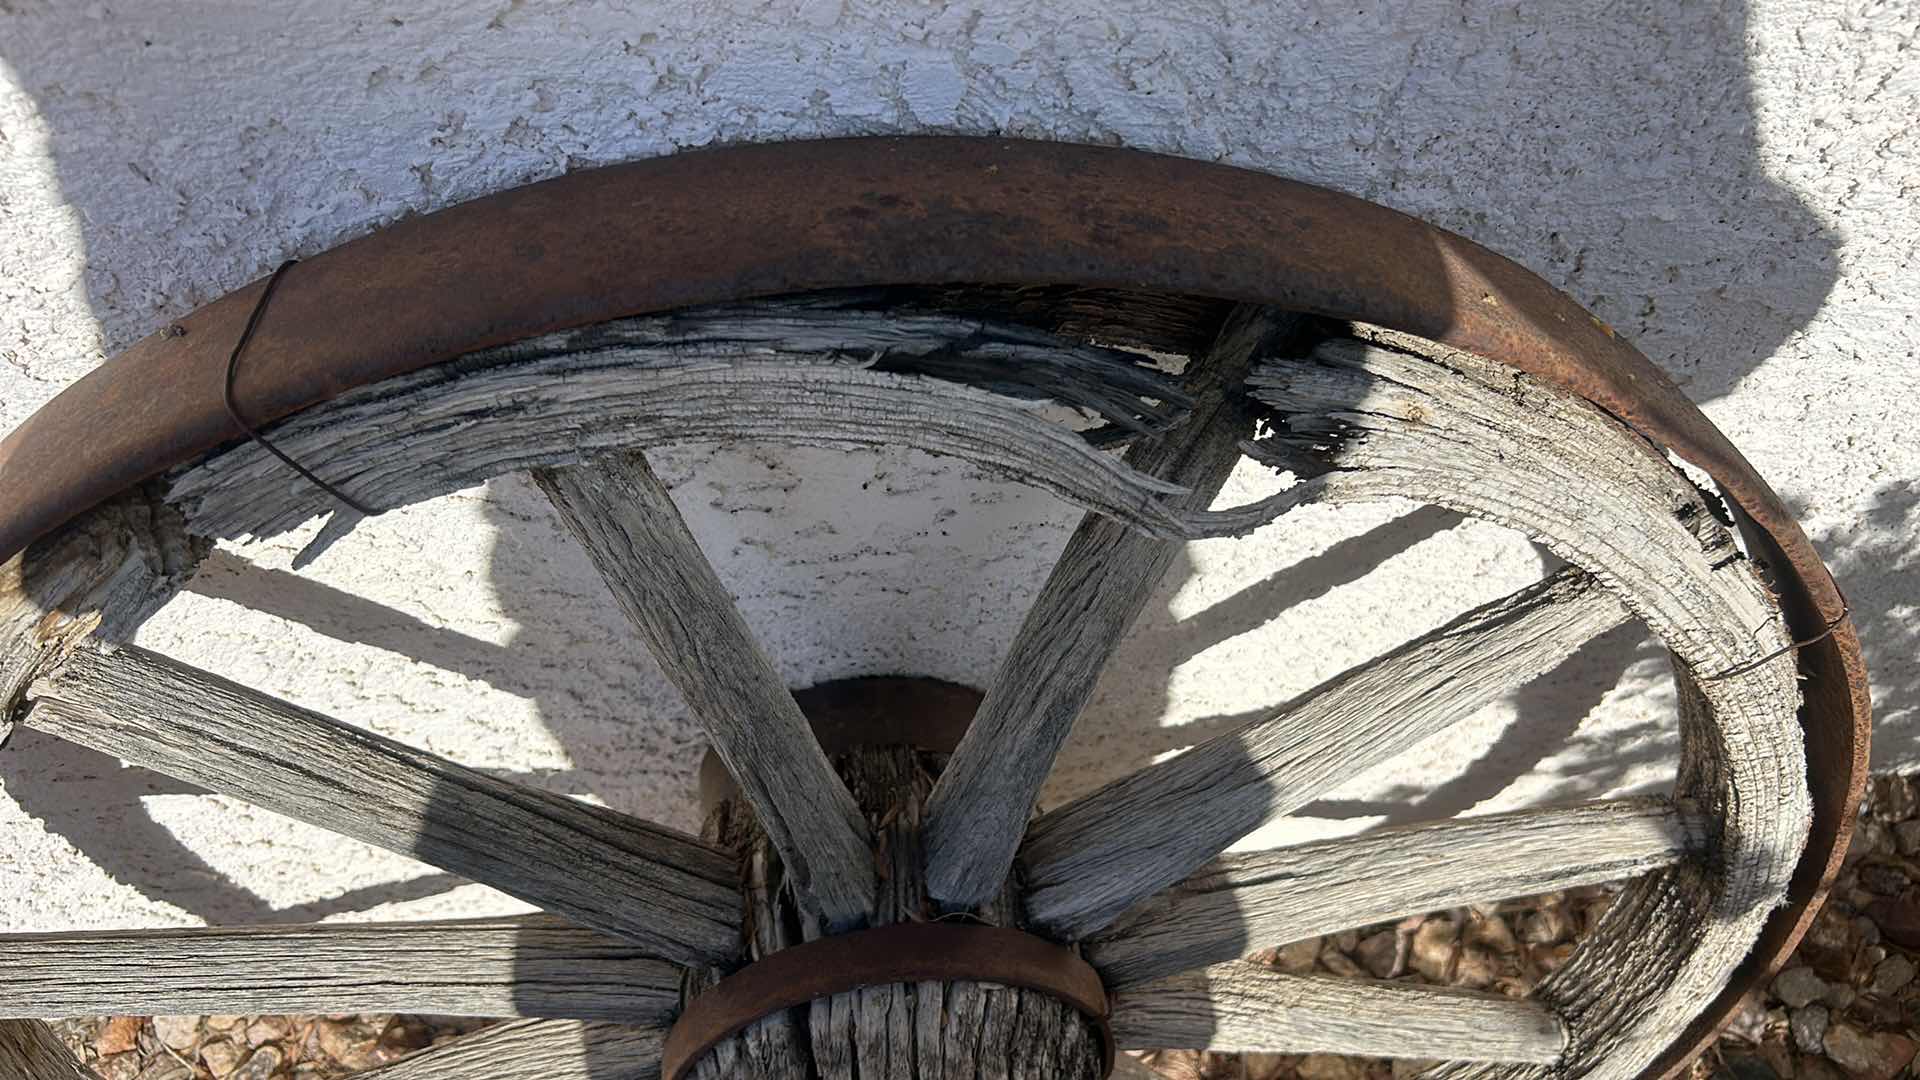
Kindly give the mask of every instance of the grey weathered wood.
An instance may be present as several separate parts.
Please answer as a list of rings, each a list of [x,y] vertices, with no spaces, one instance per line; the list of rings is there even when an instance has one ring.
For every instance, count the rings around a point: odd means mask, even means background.
[[[871,914],[875,885],[866,822],[820,746],[777,669],[761,648],[658,478],[638,451],[610,456],[574,469],[535,471],[534,478],[591,557],[622,610],[641,633],[660,666],[681,693],[781,855],[788,880],[808,914],[839,930],[858,924]]]
[[[580,923],[638,943],[663,958],[699,963],[731,955],[739,944],[739,901],[732,859],[698,840],[607,810],[493,778],[133,646],[79,644],[48,666],[28,690],[27,725],[192,783],[396,852],[487,884]]]
[[[1062,1003],[1037,992],[959,982],[871,986],[839,994],[764,1020],[716,1048],[697,1065],[697,1080],[955,1080],[989,1076],[1089,1080],[1098,1076],[1099,1047],[1086,1021]],[[924,889],[923,813],[939,757],[903,748],[861,749],[835,759],[872,826],[882,883],[874,913],[874,925],[927,919],[934,915]],[[744,802],[730,801],[717,809],[708,831],[742,847],[749,868],[751,947],[755,957],[797,943],[799,924],[772,851],[754,825]],[[1013,922],[1011,889],[1005,889],[975,917],[999,925]],[[691,987],[695,996],[710,984],[710,978]]]
[[[0,1020],[0,1078],[7,1080],[100,1080],[95,1073],[81,1064],[50,1027],[41,1020]]]
[[[128,639],[142,622],[174,595],[211,548],[206,541],[187,535],[181,514],[140,488],[105,502],[0,565],[0,743],[4,740],[21,696],[44,662],[83,640],[122,641]]]
[[[1112,991],[1296,941],[1420,913],[1622,879],[1660,869],[1707,848],[1709,822],[1695,810],[1681,810],[1664,798],[1640,798],[1528,810],[1384,829],[1358,836],[1252,853],[1224,854],[1178,885],[1143,902],[1086,942],[1087,955]]]
[[[1112,417],[1135,413],[1143,430],[1162,428],[1182,416],[1179,391],[1129,357],[1046,336],[1021,341],[976,320],[954,319],[906,337],[883,327],[868,313],[839,313],[789,347],[762,340],[788,328],[785,313],[730,310],[707,318],[695,312],[654,322],[691,331],[631,333],[597,328],[474,356],[356,390],[270,427],[274,444],[365,503],[388,508],[451,492],[504,472],[575,464],[596,453],[690,442],[771,442],[842,447],[907,447],[956,456],[1165,537],[1245,531],[1271,518],[1279,505],[1183,513],[1172,504],[1183,491],[1142,474],[1095,447],[1059,415],[1035,404],[1040,395]],[[242,443],[172,473],[168,492],[198,534],[217,537],[277,534],[338,506],[256,445]]]
[[[418,1012],[471,1016],[550,1017],[638,1024],[666,1021],[678,1010],[684,968],[646,955],[638,946],[547,917],[458,922],[318,925],[77,932],[0,936],[0,1014],[53,1018],[123,1015],[331,1013],[369,1011]]]
[[[1606,581],[1674,654],[1680,703],[1681,761],[1676,796],[1696,801],[1714,823],[1710,854],[1632,881],[1581,948],[1534,992],[1570,1024],[1572,1043],[1559,1066],[1447,1066],[1437,1076],[1511,1079],[1577,1075],[1622,1080],[1637,1075],[1675,1039],[1739,967],[1768,916],[1784,896],[1805,839],[1809,808],[1795,666],[1779,604],[1698,489],[1642,439],[1596,407],[1492,362],[1363,325],[1362,340],[1323,344],[1310,362],[1264,366],[1249,380],[1255,394],[1278,410],[1278,438],[1332,470],[1320,480],[1322,497],[1338,502],[1409,496],[1522,529]]]
[[[659,1080],[665,1028],[554,1020],[522,1020],[491,1027],[356,1076],[354,1080]]]
[[[1459,721],[1513,688],[1555,666],[1583,643],[1626,619],[1625,609],[1584,572],[1571,568],[1485,607],[1336,678],[1273,716],[1154,764],[1043,816],[1031,828],[1022,857],[1028,871],[1028,916],[1062,938],[1077,939],[1105,925],[1133,903],[1178,881],[1241,836]]]
[[[934,792],[928,811],[929,893],[948,908],[967,910],[982,905],[1004,885],[1042,785],[1105,665],[1155,591],[1183,542],[1145,535],[1112,518],[1090,512],[1076,528],[1004,656],[976,716]],[[1185,424],[1156,437],[1136,442],[1126,453],[1127,466],[1189,489],[1180,506],[1188,511],[1206,511],[1242,456],[1238,446],[1252,435],[1253,421],[1236,396],[1254,359],[1296,329],[1301,318],[1244,304],[1232,311],[1210,351],[1195,360],[1185,387],[1196,403]]]
[[[1242,1052],[1314,1053],[1471,1061],[1551,1063],[1559,1057],[1567,1041],[1566,1029],[1550,1010],[1533,1001],[1414,983],[1290,975],[1249,963],[1230,963],[1149,983],[1114,996],[1112,1022],[1117,1043],[1124,1048],[1171,1048]]]

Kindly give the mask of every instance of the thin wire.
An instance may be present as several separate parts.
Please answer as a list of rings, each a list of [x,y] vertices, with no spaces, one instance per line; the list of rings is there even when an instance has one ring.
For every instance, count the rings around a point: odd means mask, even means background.
[[[252,339],[285,272],[299,260],[289,259],[280,264],[269,277],[230,356],[226,371],[223,399],[228,416],[247,436],[308,481],[341,503],[364,516],[376,516],[379,512],[353,498],[320,477],[275,446],[242,418],[236,404],[234,394],[239,361]]]
[[[1749,673],[1771,661],[1796,650],[1816,644],[1831,636],[1850,616],[1850,603],[1842,593],[1842,609],[1822,632],[1809,639],[1793,641],[1766,655],[1716,674],[1702,677],[1697,681],[1703,682],[1718,681]]]

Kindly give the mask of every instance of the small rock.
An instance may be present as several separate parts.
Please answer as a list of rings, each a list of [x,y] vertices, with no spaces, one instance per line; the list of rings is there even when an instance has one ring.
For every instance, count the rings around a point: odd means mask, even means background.
[[[1881,786],[1876,795],[1874,809],[1876,815],[1886,820],[1903,822],[1916,816],[1916,811],[1920,811],[1920,792],[1917,792],[1910,778],[1894,775],[1880,777]]]
[[[163,1054],[160,1058],[150,1063],[140,1075],[138,1080],[194,1080],[193,1071],[171,1057]]]
[[[281,1052],[275,1046],[263,1046],[253,1052],[241,1066],[231,1074],[231,1080],[270,1080],[283,1061]]]
[[[1801,949],[1850,956],[1855,943],[1854,929],[1848,917],[1831,903],[1824,907],[1803,940]]]
[[[1908,949],[1920,949],[1920,901],[1911,895],[1895,900],[1878,900],[1867,908],[1866,913],[1879,928],[1885,938]]]
[[[1830,1012],[1825,1006],[1810,1005],[1792,1012],[1790,1022],[1790,1031],[1795,1045],[1805,1053],[1820,1053],[1830,1024]]]
[[[1879,928],[1871,919],[1864,915],[1854,917],[1852,921],[1852,927],[1857,937],[1863,945],[1875,945],[1881,942],[1881,933]]]
[[[1913,981],[1916,975],[1916,967],[1913,961],[1900,953],[1888,956],[1874,967],[1869,992],[1884,997],[1892,996]]]
[[[1392,1060],[1391,1067],[1394,1080],[1410,1080],[1423,1074],[1441,1064],[1441,1062],[1418,1059],[1401,1058]]]
[[[1293,1056],[1273,1053],[1249,1052],[1240,1056],[1248,1080],[1281,1080],[1288,1075],[1294,1061]]]
[[[1823,1057],[1801,1057],[1796,1060],[1793,1073],[1794,1080],[1850,1080],[1841,1070]]]
[[[1457,929],[1451,919],[1435,918],[1423,923],[1415,933],[1410,953],[1410,965],[1423,976],[1436,982],[1447,982],[1453,962]]]
[[[206,1026],[212,1030],[228,1031],[244,1025],[248,1018],[244,1016],[223,1014],[221,1015],[209,1015],[206,1019]]]
[[[1353,957],[1375,977],[1383,979],[1391,977],[1394,972],[1399,937],[1392,929],[1374,934],[1362,939],[1355,948]]]
[[[432,1045],[433,1031],[429,1025],[415,1017],[397,1017],[382,1033],[379,1040],[380,1050],[390,1059],[396,1059]]]
[[[232,1074],[238,1066],[242,1057],[241,1050],[227,1039],[215,1039],[202,1045],[199,1052],[200,1060],[216,1078],[224,1078]]]
[[[1822,997],[1827,992],[1827,984],[1809,967],[1794,967],[1782,972],[1772,983],[1773,993],[1790,1007],[1796,1009],[1804,1008]]]
[[[1529,947],[1529,960],[1541,971],[1549,974],[1555,971],[1568,960],[1576,949],[1575,943],[1568,942],[1559,944]]]
[[[1888,827],[1875,819],[1865,818],[1859,821],[1843,861],[1846,865],[1852,865],[1871,854],[1893,850],[1892,833]]]
[[[1311,1054],[1304,1057],[1296,1067],[1296,1075],[1303,1080],[1367,1080],[1367,1073],[1364,1065],[1348,1057],[1325,1054]]]
[[[1341,931],[1332,936],[1330,940],[1335,947],[1341,952],[1351,954],[1356,947],[1360,937],[1358,930],[1350,929]]]
[[[104,1057],[121,1054],[136,1048],[143,1023],[142,1018],[134,1016],[118,1016],[110,1019],[103,1029],[96,1043],[97,1052]]]
[[[1760,1043],[1765,1035],[1768,1019],[1764,992],[1756,990],[1743,995],[1738,1007],[1724,1029],[1726,1035],[1754,1044]]]
[[[1320,949],[1320,941],[1316,939],[1309,939],[1304,941],[1294,942],[1274,950],[1275,955],[1271,965],[1282,972],[1293,974],[1305,974],[1314,971]]]
[[[141,1054],[130,1052],[123,1052],[111,1056],[103,1057],[91,1065],[94,1074],[101,1080],[137,1080],[141,1071]]]
[[[1497,957],[1488,950],[1476,947],[1467,947],[1462,949],[1455,965],[1454,984],[1474,989],[1484,989],[1492,985],[1498,975]]]
[[[246,1039],[250,1046],[257,1047],[286,1039],[292,1034],[293,1028],[292,1022],[284,1016],[263,1016],[253,1021],[246,1029]]]
[[[1872,1080],[1887,1080],[1899,1074],[1914,1057],[1916,1045],[1912,1040],[1890,1032],[1869,1035],[1847,1024],[1836,1024],[1828,1031],[1825,1041],[1826,1053],[1835,1063],[1857,1075]]]
[[[1343,953],[1328,947],[1321,953],[1320,962],[1328,971],[1344,978],[1357,978],[1364,977],[1364,971],[1356,962]]]
[[[1722,1056],[1727,1070],[1734,1080],[1780,1080],[1779,1074],[1765,1059],[1745,1054],[1723,1054]]]
[[[1862,867],[1859,873],[1859,879],[1862,885],[1876,895],[1884,897],[1897,896],[1906,891],[1911,883],[1904,872],[1898,867],[1882,864],[1877,864]]]
[[[1920,821],[1901,821],[1893,827],[1897,849],[1901,855],[1910,857],[1920,854]]]
[[[1845,1010],[1854,1004],[1858,1000],[1859,994],[1852,987],[1842,984],[1831,984],[1827,993],[1822,997],[1822,1002],[1831,1009],[1837,1011]]]
[[[152,1018],[152,1023],[155,1034],[164,1045],[180,1051],[190,1050],[198,1041],[200,1018],[195,1016],[157,1016]]]
[[[1523,918],[1521,924],[1521,937],[1529,944],[1546,945],[1558,943],[1569,935],[1571,928],[1562,908],[1557,906],[1530,913]]]
[[[351,1069],[365,1069],[381,1063],[378,1047],[378,1035],[385,1022],[375,1028],[369,1019],[348,1018],[344,1020],[326,1019],[316,1023],[314,1033],[319,1047],[326,1056]]]
[[[1463,936],[1469,944],[1480,946],[1498,955],[1507,955],[1517,951],[1518,944],[1516,937],[1504,919],[1496,915],[1472,918],[1469,922]]]

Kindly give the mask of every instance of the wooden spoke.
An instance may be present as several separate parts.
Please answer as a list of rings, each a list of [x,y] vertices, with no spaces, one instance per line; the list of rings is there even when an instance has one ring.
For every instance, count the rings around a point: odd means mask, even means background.
[[[48,1025],[38,1020],[0,1020],[0,1076],[12,1080],[99,1080],[96,1074],[82,1065]]]
[[[1148,536],[1110,517],[1089,513],[1079,525],[1010,646],[972,724],[933,794],[928,828],[930,896],[951,908],[972,910],[987,902],[1004,884],[1042,783],[1109,658],[1159,584],[1182,542]],[[1188,422],[1166,434],[1134,443],[1124,459],[1136,471],[1189,488],[1182,504],[1187,510],[1206,511],[1241,456],[1238,446],[1252,435],[1252,421],[1232,392],[1243,382],[1253,360],[1297,328],[1300,318],[1245,304],[1232,312],[1210,352],[1198,359],[1187,389],[1196,402]]]
[[[1167,978],[1115,996],[1112,1019],[1116,1040],[1122,1048],[1171,1048],[1242,1052],[1316,1053],[1487,1062],[1551,1063],[1559,1058],[1568,1036],[1560,1020],[1539,1003],[1489,994],[1409,983],[1289,975],[1253,964],[1234,963]]]
[[[1295,941],[1419,913],[1615,880],[1656,870],[1706,849],[1708,829],[1704,816],[1657,797],[1528,810],[1379,830],[1365,835],[1260,852],[1222,856],[1179,885],[1137,906],[1087,942],[1087,956],[1113,990]]]
[[[1177,881],[1246,833],[1466,717],[1510,689],[1552,668],[1586,640],[1623,622],[1627,612],[1589,576],[1571,568],[1494,603],[1483,606],[1373,662],[1338,677],[1266,721],[1257,722],[1122,779],[1042,817],[1034,824],[1022,855],[1029,874],[1028,916],[1063,938],[1076,939],[1105,925],[1131,904]]]
[[[471,1016],[530,1016],[641,1023],[665,1021],[678,1009],[683,967],[647,956],[635,945],[544,917],[473,922],[354,924],[85,932],[0,936],[0,1013],[52,1018],[119,1015],[332,1013],[370,1011],[419,1012]]]
[[[27,725],[189,782],[396,852],[500,889],[579,923],[633,941],[663,959],[704,963],[732,955],[739,945],[739,899],[732,857],[698,840],[573,800],[502,781],[135,647],[80,646],[46,668],[28,690]]]
[[[354,1080],[658,1080],[665,1032],[660,1028],[555,1020],[525,1020],[495,1026],[421,1052],[384,1067],[358,1074]]]
[[[788,876],[809,913],[842,930],[865,920],[872,912],[876,877],[866,821],[818,743],[774,664],[766,657],[658,478],[639,452],[607,457],[594,465],[533,475],[588,552],[613,594],[698,718],[782,857]]]

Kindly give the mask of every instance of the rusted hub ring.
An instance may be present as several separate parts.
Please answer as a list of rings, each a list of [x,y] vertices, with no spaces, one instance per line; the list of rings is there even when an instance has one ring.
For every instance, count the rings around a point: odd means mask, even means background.
[[[830,140],[709,150],[578,173],[408,220],[310,259],[254,341],[234,395],[248,418],[262,424],[366,384],[539,333],[692,305],[827,288],[975,283],[1112,287],[1217,297],[1381,324],[1508,364],[1591,401],[1712,475],[1754,527],[1746,530],[1756,558],[1770,567],[1796,639],[1806,698],[1803,719],[1816,816],[1787,904],[1775,912],[1741,972],[1653,1072],[1685,1060],[1733,1012],[1742,991],[1787,957],[1838,869],[1865,774],[1870,713],[1857,635],[1830,575],[1780,499],[1662,372],[1571,300],[1519,266],[1458,236],[1364,200],[1260,173],[1127,150],[996,139],[915,137]],[[0,557],[7,557],[96,503],[239,436],[222,403],[225,360],[263,286],[258,281],[175,322],[80,380],[0,442]]]
[[[1091,1022],[1102,1045],[1103,1077],[1112,1073],[1116,1055],[1107,996],[1098,973],[1072,950],[1018,930],[961,923],[903,923],[820,939],[777,951],[743,968],[692,1000],[675,1024],[664,1045],[662,1080],[682,1080],[706,1052],[761,1019],[808,1002],[865,987],[926,981],[987,983],[1043,992],[1067,1004]]]

